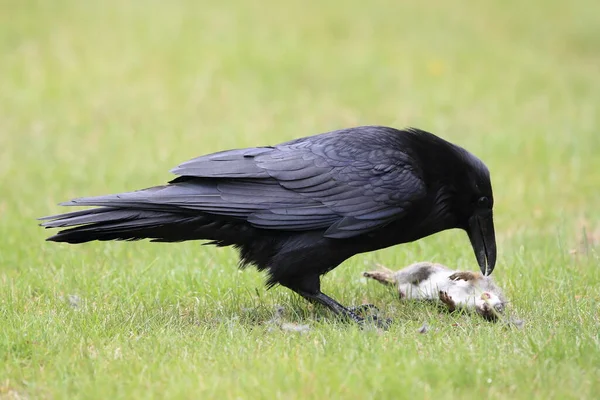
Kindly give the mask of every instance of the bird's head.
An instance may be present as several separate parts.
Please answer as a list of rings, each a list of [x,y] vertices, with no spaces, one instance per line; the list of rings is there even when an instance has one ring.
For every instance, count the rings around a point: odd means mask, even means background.
[[[490,275],[495,267],[497,254],[493,216],[494,201],[489,170],[483,162],[465,149],[426,131],[410,128],[403,137],[402,146],[414,160],[418,160],[417,167],[430,192],[434,192],[434,204],[427,219],[428,223],[434,226],[432,232],[456,228],[466,230],[481,271],[486,276]]]
[[[486,276],[491,274],[495,266],[497,253],[493,217],[493,209],[494,201],[489,170],[481,160],[466,150],[434,135],[420,130],[410,129],[410,137],[416,155],[426,166],[423,170],[427,182],[434,182],[437,189],[434,216],[444,221],[444,228],[459,228],[465,230],[468,235],[481,271]]]
[[[493,215],[494,200],[489,170],[484,163],[470,153],[460,149],[461,167],[457,169],[452,180],[452,210],[455,215],[458,227],[466,230],[482,273],[486,276],[491,274],[495,266],[497,253]]]

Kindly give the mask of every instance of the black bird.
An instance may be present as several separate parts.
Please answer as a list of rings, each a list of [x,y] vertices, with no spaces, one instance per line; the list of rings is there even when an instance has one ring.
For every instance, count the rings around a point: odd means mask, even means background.
[[[71,227],[47,239],[56,242],[80,243],[92,241],[151,239],[156,242],[175,242],[191,240],[208,240],[215,246],[233,246],[240,251],[240,266],[253,265],[268,272],[267,286],[283,285],[309,300],[323,304],[336,313],[361,321],[357,314],[321,292],[320,277],[354,255],[420,239],[444,230],[459,228],[467,232],[481,270],[486,275],[492,274],[496,260],[496,246],[492,212],[493,198],[489,172],[483,162],[464,149],[427,132],[416,129],[399,130],[380,126],[361,126],[302,138],[277,145],[224,151],[199,157],[184,163],[172,170],[178,177],[167,184],[127,193],[77,199],[61,204],[68,206],[94,206],[99,207],[42,218],[42,226],[49,228]]]

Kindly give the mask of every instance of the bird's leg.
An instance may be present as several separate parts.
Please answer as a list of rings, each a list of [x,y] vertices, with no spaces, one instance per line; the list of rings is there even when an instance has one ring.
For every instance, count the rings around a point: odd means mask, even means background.
[[[327,307],[336,314],[344,317],[362,325],[366,319],[358,315],[356,311],[367,308],[377,308],[372,305],[362,305],[355,308],[347,308],[332,298],[323,293],[320,289],[320,275],[311,275],[305,276],[300,279],[296,277],[292,280],[279,281],[280,284],[292,290],[313,303],[318,303]],[[386,329],[391,321],[385,320],[379,320],[376,315],[367,317],[379,326]]]
[[[377,309],[377,307],[371,304],[365,304],[354,307],[345,307],[330,297],[319,291],[316,294],[298,291],[298,293],[310,301],[317,302],[327,307],[338,315],[348,318],[361,325],[364,325],[366,321],[374,322],[376,326],[387,331],[392,320],[385,318],[386,319],[381,319],[375,314],[365,318],[358,315],[355,311],[360,311],[363,309]]]
[[[313,302],[317,302],[327,307],[331,310],[336,314],[344,316],[349,318],[358,323],[362,323],[365,319],[359,316],[351,310],[345,307],[330,297],[319,291],[315,293],[311,293],[302,291],[298,291],[299,294],[308,300]]]

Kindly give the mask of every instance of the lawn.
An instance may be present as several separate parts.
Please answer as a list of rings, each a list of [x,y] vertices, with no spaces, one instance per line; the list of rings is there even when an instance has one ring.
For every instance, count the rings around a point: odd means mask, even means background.
[[[36,1],[0,0],[0,399],[213,399],[452,399],[593,399],[600,393],[600,5],[594,0],[468,1],[248,1]],[[71,246],[43,241],[50,233],[37,226],[36,218],[63,210],[56,204],[74,197],[121,192],[161,184],[172,178],[168,169],[195,156],[225,149],[268,144],[344,127],[368,124],[421,127],[467,148],[484,160],[492,172],[499,257],[494,276],[511,301],[507,316],[524,320],[522,330],[488,322],[471,315],[444,313],[429,305],[400,303],[391,289],[362,279],[360,274],[378,262],[396,269],[415,261],[432,260],[463,269],[478,268],[465,233],[451,230],[414,243],[354,257],[323,278],[324,291],[345,304],[375,303],[394,323],[387,332],[338,322],[327,310],[312,306],[283,288],[264,289],[264,276],[253,269],[238,272],[236,252],[188,242],[179,244],[99,243]],[[283,329],[273,320],[280,306],[282,322],[308,326],[303,332]],[[418,333],[424,322],[431,328],[425,333]]]

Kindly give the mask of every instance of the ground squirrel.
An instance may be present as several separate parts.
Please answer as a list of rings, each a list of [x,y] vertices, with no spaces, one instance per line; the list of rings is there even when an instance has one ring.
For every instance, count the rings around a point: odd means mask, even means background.
[[[479,272],[453,270],[443,265],[429,262],[418,262],[395,272],[380,265],[378,270],[362,273],[365,277],[374,279],[386,285],[396,285],[401,299],[426,300],[439,300],[451,311],[458,309],[474,310],[487,320],[496,321],[504,312],[506,301],[500,289],[490,277],[484,276]]]

